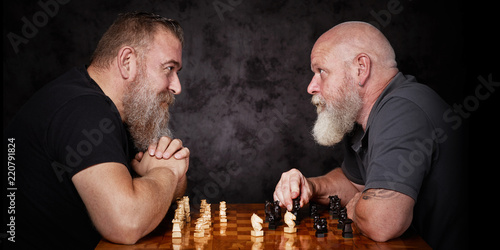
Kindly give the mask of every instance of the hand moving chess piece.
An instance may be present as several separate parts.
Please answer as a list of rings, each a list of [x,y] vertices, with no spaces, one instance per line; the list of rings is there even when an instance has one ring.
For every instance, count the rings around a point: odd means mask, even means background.
[[[285,233],[296,233],[295,222],[296,216],[292,213],[289,211],[287,211],[284,216],[284,221],[288,226],[289,227],[285,227],[284,230]]]
[[[253,229],[251,232],[251,235],[254,236],[263,236],[264,232],[263,233],[262,228],[263,220],[259,216],[254,213],[251,217],[251,222]]]

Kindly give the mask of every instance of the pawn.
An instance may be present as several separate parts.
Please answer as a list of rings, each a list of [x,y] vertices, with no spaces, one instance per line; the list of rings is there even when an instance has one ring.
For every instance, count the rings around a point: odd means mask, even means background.
[[[347,238],[353,238],[353,230],[351,225],[353,221],[350,219],[345,219],[343,225],[342,233],[342,237]]]
[[[317,213],[315,216],[314,214],[313,220],[314,224],[313,222],[313,229],[316,229],[316,225],[319,223],[320,217]]]
[[[325,218],[321,218],[314,224],[315,230],[316,228],[315,236],[319,238],[325,237],[327,235],[328,231],[327,226],[327,222]]]

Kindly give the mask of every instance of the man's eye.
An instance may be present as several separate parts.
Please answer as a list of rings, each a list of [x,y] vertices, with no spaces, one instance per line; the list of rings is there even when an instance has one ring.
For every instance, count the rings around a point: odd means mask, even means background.
[[[319,69],[319,73],[321,74],[325,72],[323,69]]]

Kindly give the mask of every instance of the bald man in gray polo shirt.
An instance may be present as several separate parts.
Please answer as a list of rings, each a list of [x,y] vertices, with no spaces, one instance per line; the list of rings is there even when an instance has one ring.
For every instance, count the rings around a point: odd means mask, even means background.
[[[397,67],[394,50],[389,42],[379,30],[369,24],[361,22],[345,22],[334,27],[322,35],[315,44],[311,53],[311,66],[314,76],[308,87],[308,92],[313,95],[312,102],[317,108],[318,117],[313,129],[313,137],[321,145],[332,146],[344,140],[345,153],[342,165],[323,176],[307,178],[296,169],[283,173],[274,193],[274,197],[284,207],[291,211],[293,199],[300,197],[301,207],[311,201],[328,204],[328,195],[338,195],[347,209],[348,216],[362,233],[373,240],[383,242],[400,236],[411,226],[434,248],[463,248],[467,218],[465,198],[466,192],[460,149],[461,139],[458,129],[452,128],[443,115],[451,109],[430,87],[417,83],[415,77],[402,74]]]

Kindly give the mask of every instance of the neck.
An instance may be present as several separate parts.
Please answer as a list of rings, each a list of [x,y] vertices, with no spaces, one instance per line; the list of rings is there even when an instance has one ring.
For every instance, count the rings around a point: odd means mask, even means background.
[[[117,108],[123,121],[125,119],[123,109],[124,111],[122,99],[124,92],[123,88],[121,83],[117,82],[116,83],[116,79],[121,79],[113,75],[113,73],[108,69],[99,69],[94,66],[90,65],[87,69],[89,76],[97,83],[107,97],[108,96],[112,101]]]
[[[396,72],[389,74],[385,77],[381,78],[373,83],[365,84],[366,89],[362,97],[363,101],[363,106],[358,115],[356,122],[362,126],[364,131],[366,131],[367,122],[372,109],[374,105],[378,98],[384,90],[390,83],[397,73],[397,70]]]

